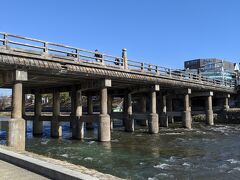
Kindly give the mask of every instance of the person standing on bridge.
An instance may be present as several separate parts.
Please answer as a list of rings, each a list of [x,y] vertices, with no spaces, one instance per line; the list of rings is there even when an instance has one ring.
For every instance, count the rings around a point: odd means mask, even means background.
[[[102,56],[103,58],[102,54],[99,53],[98,48],[97,50],[96,48],[94,57],[96,58],[96,62],[102,62]]]

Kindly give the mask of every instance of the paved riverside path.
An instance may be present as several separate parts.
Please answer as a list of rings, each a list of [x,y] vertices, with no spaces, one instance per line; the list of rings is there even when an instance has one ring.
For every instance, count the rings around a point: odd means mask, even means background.
[[[0,161],[0,180],[45,180],[49,179],[42,176],[27,170],[14,165],[1,160]]]

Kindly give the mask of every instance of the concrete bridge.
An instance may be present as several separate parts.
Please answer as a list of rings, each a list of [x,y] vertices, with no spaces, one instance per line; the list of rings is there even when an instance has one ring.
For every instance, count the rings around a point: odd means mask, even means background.
[[[159,66],[139,61],[132,60],[128,58],[126,49],[122,49],[122,57],[114,56],[96,51],[92,51],[59,44],[44,41],[11,34],[5,33],[0,33],[0,88],[12,88],[12,118],[8,122],[2,123],[2,128],[6,128],[8,132],[8,145],[20,150],[25,148],[25,119],[33,119],[33,135],[42,135],[42,121],[46,120],[51,121],[51,137],[57,137],[61,136],[61,127],[59,122],[71,119],[72,133],[73,138],[82,139],[84,136],[84,124],[87,123],[87,128],[91,128],[93,122],[97,122],[98,126],[98,141],[111,141],[111,123],[113,118],[118,118],[123,120],[126,131],[133,132],[135,119],[141,120],[143,125],[147,122],[149,133],[159,133],[159,126],[168,126],[168,121],[172,122],[173,116],[182,116],[182,126],[190,129],[192,124],[191,99],[199,97],[205,100],[206,106],[205,111],[207,124],[214,125],[213,118],[212,98],[216,97],[224,100],[223,106],[228,109],[228,99],[231,94],[236,94],[235,82],[224,80],[216,80],[201,76],[200,74],[193,74],[183,71]],[[45,117],[41,115],[41,93],[53,93],[53,110],[52,117]],[[71,113],[70,117],[60,116],[60,92],[70,92],[71,96]],[[33,118],[25,115],[24,104],[25,94],[35,94],[35,110]],[[119,96],[123,101],[123,112],[116,113],[112,111],[112,99]],[[100,113],[93,113],[92,96],[99,96],[100,104]],[[175,111],[173,107],[173,99],[181,101],[183,106],[181,111]],[[82,96],[87,96],[88,108],[87,113],[83,113],[82,106]],[[137,97],[138,101],[135,105],[140,106],[140,112],[133,112],[133,99]]]

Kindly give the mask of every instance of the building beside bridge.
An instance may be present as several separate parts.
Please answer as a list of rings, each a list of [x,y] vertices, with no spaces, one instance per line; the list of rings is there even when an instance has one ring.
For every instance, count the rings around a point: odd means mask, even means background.
[[[213,79],[223,80],[223,79],[227,80],[238,81],[239,73],[239,68],[237,63],[235,63],[228,61],[214,58],[210,58],[208,59],[196,59],[184,62],[184,69],[188,72],[197,73],[202,75],[203,76]]]

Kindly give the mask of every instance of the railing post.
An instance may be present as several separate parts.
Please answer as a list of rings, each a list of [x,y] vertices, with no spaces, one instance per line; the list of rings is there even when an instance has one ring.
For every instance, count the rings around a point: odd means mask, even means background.
[[[141,71],[144,71],[144,63],[141,63]]]
[[[75,49],[76,57],[78,61],[79,59],[79,50],[77,49]]]
[[[8,44],[8,35],[6,34],[3,35],[4,43],[3,41],[3,46],[7,46]]]
[[[104,65],[105,64],[104,61],[104,55],[102,53],[101,64]]]
[[[44,42],[44,48],[43,52],[46,53],[48,53],[48,43],[46,42]]]
[[[156,74],[159,74],[158,67],[159,66],[155,66],[155,70]]]
[[[128,69],[127,55],[126,51],[128,51],[124,48],[122,49],[122,53],[123,63],[124,69]]]

